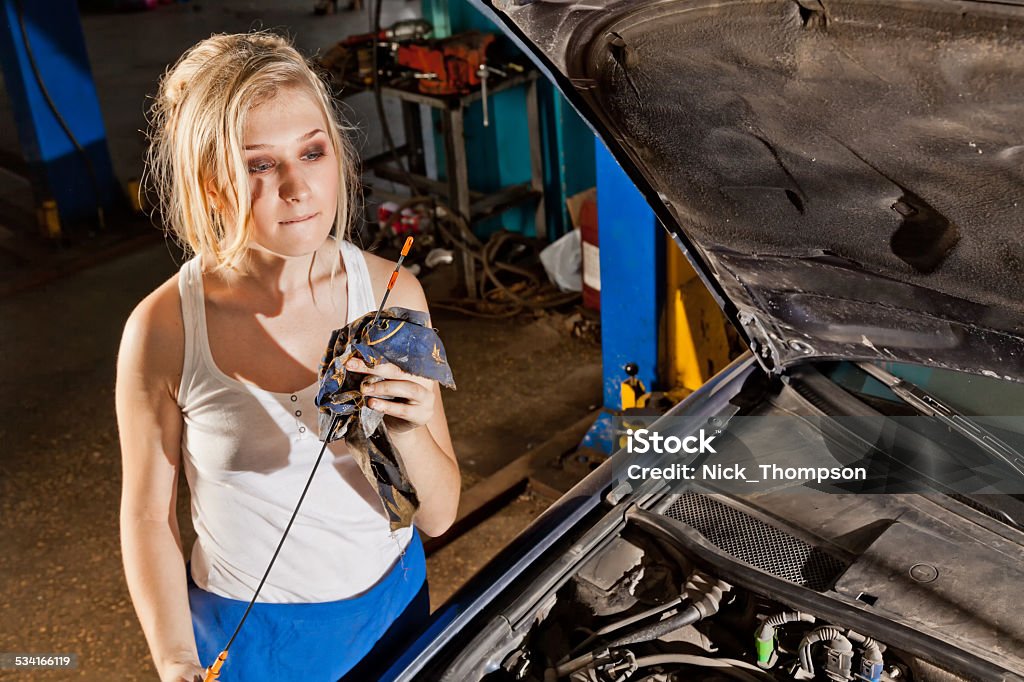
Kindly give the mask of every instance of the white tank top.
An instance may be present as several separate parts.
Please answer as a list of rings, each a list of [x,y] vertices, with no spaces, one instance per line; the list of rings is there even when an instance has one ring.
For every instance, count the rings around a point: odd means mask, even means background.
[[[191,495],[191,514],[197,537],[191,553],[191,573],[198,586],[214,594],[243,601],[250,600],[285,529],[322,445],[317,436],[316,383],[293,394],[267,391],[228,376],[216,366],[209,347],[200,260],[196,257],[182,265],[179,280],[185,335],[183,373],[177,401],[183,413],[182,456]],[[372,587],[399,559],[412,536],[412,527],[391,532],[379,499],[365,479],[342,440],[330,444],[279,555],[259,595],[259,601],[275,603],[315,603],[353,597]],[[347,274],[348,323],[376,308],[363,252],[345,240],[340,249]]]

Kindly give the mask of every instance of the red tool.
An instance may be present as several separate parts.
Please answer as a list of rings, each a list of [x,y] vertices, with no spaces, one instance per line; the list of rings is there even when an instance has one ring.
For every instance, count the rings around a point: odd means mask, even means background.
[[[486,62],[486,52],[495,39],[495,35],[476,31],[469,31],[446,38],[399,46],[397,56],[399,65],[423,74],[418,80],[419,91],[429,94],[442,95],[464,94],[481,85],[479,74],[480,66]]]

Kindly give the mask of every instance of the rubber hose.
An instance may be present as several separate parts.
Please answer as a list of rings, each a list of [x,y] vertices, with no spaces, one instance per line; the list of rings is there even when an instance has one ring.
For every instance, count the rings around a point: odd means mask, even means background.
[[[769,617],[763,623],[776,628],[788,623],[797,622],[803,622],[814,623],[816,619],[813,615],[801,612],[782,612]]]
[[[642,628],[609,643],[607,648],[613,648],[652,640],[669,633],[697,622],[702,618],[701,612],[696,606],[692,605],[675,615]]]
[[[748,682],[758,682],[773,681],[775,678],[765,673],[754,665],[737,659],[719,658],[681,654],[663,654],[638,658],[636,662],[638,668],[659,665],[677,664],[713,668],[717,671]]]
[[[800,644],[798,649],[800,662],[801,667],[809,674],[814,674],[813,664],[811,657],[811,648],[814,644],[825,641],[840,640],[846,641],[849,645],[849,641],[838,627],[830,626],[823,626],[813,630],[804,637]]]

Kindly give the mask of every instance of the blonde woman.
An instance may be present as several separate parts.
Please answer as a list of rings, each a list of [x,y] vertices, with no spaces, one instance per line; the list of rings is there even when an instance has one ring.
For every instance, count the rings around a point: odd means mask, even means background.
[[[165,682],[194,681],[224,647],[265,571],[322,445],[317,437],[316,368],[331,332],[376,307],[395,264],[363,252],[346,240],[355,190],[353,154],[326,88],[286,40],[268,33],[214,36],[194,46],[164,75],[153,111],[148,172],[161,196],[164,220],[195,256],[137,306],[126,324],[119,354],[116,399],[123,463],[121,539],[127,584],[160,677]],[[331,443],[287,539],[221,672],[220,680],[300,680],[372,679],[371,667],[385,664],[428,614],[423,550],[416,528],[433,537],[447,530],[456,515],[460,478],[437,385],[386,365],[358,370],[383,376],[369,402],[385,416],[421,502],[412,527],[391,532],[380,502],[341,441]],[[197,538],[186,566],[175,513],[179,468],[187,477]],[[391,296],[394,305],[427,311],[419,282],[403,271]]]

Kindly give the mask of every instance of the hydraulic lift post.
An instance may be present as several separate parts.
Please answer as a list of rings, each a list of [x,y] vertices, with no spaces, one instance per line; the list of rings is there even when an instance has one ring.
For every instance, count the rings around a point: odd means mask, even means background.
[[[101,221],[99,216],[114,205],[121,193],[115,177],[107,146],[106,134],[90,67],[77,4],[74,0],[52,0],[44,3],[27,0],[0,0],[0,64],[16,121],[22,152],[31,170],[37,206],[47,199],[55,200],[63,228],[79,225],[93,230]]]

